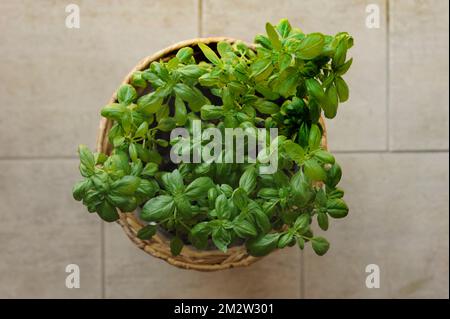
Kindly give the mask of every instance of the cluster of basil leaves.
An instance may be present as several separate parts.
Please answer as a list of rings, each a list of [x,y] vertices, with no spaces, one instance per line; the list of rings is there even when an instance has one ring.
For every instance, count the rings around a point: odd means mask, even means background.
[[[352,59],[347,60],[346,53],[353,44],[352,37],[345,32],[331,36],[318,33],[304,34],[300,29],[292,28],[285,18],[276,26],[266,23],[266,34],[255,37],[256,51],[243,43],[219,42],[215,50],[202,43],[198,44],[201,53],[196,55],[191,47],[182,48],[169,60],[154,62],[145,70],[134,72],[129,84],[123,85],[118,89],[116,102],[103,107],[101,114],[114,122],[109,132],[109,140],[113,147],[111,154],[93,153],[83,145],[79,147],[80,171],[84,179],[75,185],[73,191],[74,198],[83,202],[89,212],[96,212],[105,221],[111,222],[120,218],[117,209],[123,212],[132,212],[141,206],[140,218],[149,223],[136,234],[140,239],[150,239],[160,227],[172,233],[171,248],[173,255],[179,254],[184,244],[189,243],[200,249],[207,249],[211,243],[224,252],[233,243],[245,243],[249,253],[255,256],[264,256],[275,249],[298,244],[302,250],[306,242],[311,242],[313,250],[321,256],[330,248],[326,238],[314,236],[311,227],[313,219],[317,219],[319,228],[328,230],[329,218],[341,218],[347,216],[348,208],[342,198],[344,193],[337,185],[341,178],[341,171],[332,154],[321,147],[323,130],[319,121],[322,112],[327,118],[335,117],[339,103],[348,100],[348,88],[342,76],[350,67]],[[175,141],[169,141],[166,133],[177,127],[191,128],[194,119],[202,119],[203,127],[232,128],[278,127],[280,134],[270,149],[278,149],[279,165],[276,174],[259,175],[259,163],[182,163],[175,167],[168,165],[167,152]]]

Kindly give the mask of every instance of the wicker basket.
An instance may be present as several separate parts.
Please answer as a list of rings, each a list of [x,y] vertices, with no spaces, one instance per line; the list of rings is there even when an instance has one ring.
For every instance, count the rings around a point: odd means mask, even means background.
[[[136,235],[139,230],[144,226],[134,213],[120,213],[120,218],[118,221],[129,238],[140,248],[151,255],[162,259],[175,266],[186,269],[192,269],[202,271],[212,271],[249,265],[260,259],[249,255],[244,245],[231,247],[225,253],[218,250],[207,250],[201,251],[192,246],[185,245],[178,256],[172,256],[170,249],[170,240],[161,233],[157,233],[149,240],[140,240]],[[217,37],[211,37],[209,38],[198,38],[177,43],[166,48],[144,59],[135,66],[122,82],[124,84],[129,83],[132,74],[136,71],[144,70],[154,61],[165,60],[174,56],[179,49],[184,47],[191,46],[195,51],[198,43],[202,42],[206,44],[215,43],[222,41],[227,41],[233,44],[236,40],[231,38]],[[97,140],[97,151],[109,154],[111,150],[111,146],[108,140],[108,132],[112,125],[112,121],[105,118],[101,118]],[[322,142],[322,146],[327,147],[326,137],[325,126],[322,118],[320,118],[324,131]],[[116,102],[116,93],[114,93],[109,103]]]

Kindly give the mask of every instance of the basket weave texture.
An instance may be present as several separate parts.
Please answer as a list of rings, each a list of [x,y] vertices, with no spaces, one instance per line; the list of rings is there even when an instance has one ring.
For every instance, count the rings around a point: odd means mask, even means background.
[[[172,256],[170,249],[170,239],[158,232],[149,240],[142,240],[137,237],[137,232],[144,226],[134,213],[127,213],[119,212],[120,219],[117,221],[131,240],[134,243],[141,249],[153,256],[164,260],[170,264],[180,268],[202,271],[212,271],[226,269],[236,267],[247,266],[260,259],[249,255],[246,249],[245,245],[230,247],[226,253],[218,250],[207,250],[201,251],[190,245],[185,245],[178,256]],[[207,44],[216,43],[222,41],[233,43],[237,41],[233,38],[221,37],[209,37],[207,38],[199,38],[183,41],[170,46],[156,53],[145,58],[138,63],[123,80],[122,84],[126,84],[130,83],[131,76],[136,71],[142,71],[149,67],[151,62],[169,58],[175,55],[180,48],[187,47],[191,47],[196,51],[197,44],[201,42]],[[111,146],[108,140],[108,133],[113,123],[110,119],[101,118],[98,132],[96,148],[98,152],[109,154],[111,150]],[[327,144],[325,125],[323,119],[320,119],[324,132],[322,139],[322,146],[326,148]],[[116,91],[108,102],[112,103],[116,102]]]

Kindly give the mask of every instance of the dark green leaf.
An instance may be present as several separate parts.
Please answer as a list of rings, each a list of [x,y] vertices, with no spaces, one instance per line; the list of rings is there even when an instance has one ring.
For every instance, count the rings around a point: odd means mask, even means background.
[[[155,224],[148,224],[140,229],[137,234],[138,239],[147,240],[154,236],[156,233],[157,229],[157,225]]]
[[[212,238],[213,242],[220,251],[226,252],[227,248],[231,241],[231,236],[229,232],[224,228],[221,226],[218,227],[213,229],[212,234]]]
[[[110,222],[116,221],[119,217],[116,208],[111,205],[108,201],[103,201],[99,206],[97,211],[99,216],[105,221]]]
[[[172,196],[161,195],[156,197],[149,200],[144,206],[141,212],[141,218],[146,221],[161,221],[170,216],[173,211],[174,207],[174,202]]]
[[[329,199],[327,202],[327,212],[331,217],[336,218],[342,218],[348,215],[348,207],[345,202],[341,199],[337,198],[339,199]]]
[[[278,233],[269,233],[271,234],[266,234],[247,241],[246,246],[249,253],[253,256],[264,256],[268,254],[277,248],[277,246],[280,234]]]
[[[250,167],[251,168],[246,169],[244,173],[242,175],[239,181],[239,187],[246,191],[248,195],[249,194],[252,193],[256,186],[256,172],[254,168]]]
[[[205,198],[207,195],[208,190],[213,187],[214,187],[214,184],[210,177],[199,177],[189,184],[186,189],[185,194],[188,198],[193,199]]]
[[[325,213],[319,213],[317,216],[317,220],[320,228],[325,231],[327,230],[329,226],[328,215]]]
[[[170,242],[170,246],[171,252],[173,256],[176,256],[180,254],[183,247],[183,243],[181,239],[180,238],[176,236],[175,238],[174,236]]]
[[[322,134],[318,125],[312,123],[309,133],[308,143],[310,150],[314,150],[318,148],[321,144]]]
[[[311,239],[313,249],[317,255],[321,256],[325,254],[328,250],[330,245],[329,244],[329,243],[325,238],[321,237],[315,237]]]
[[[111,186],[111,187],[114,191],[116,193],[123,195],[132,195],[136,191],[139,186],[140,182],[140,178],[135,176],[130,175],[122,177],[120,180],[115,181]]]
[[[327,178],[325,182],[326,182],[327,186],[334,188],[339,182],[342,176],[342,171],[338,163],[336,161],[332,166],[327,172]]]
[[[284,248],[290,244],[294,237],[292,233],[288,232],[280,236],[277,246],[281,249]]]
[[[324,150],[319,150],[314,153],[314,157],[320,161],[324,163],[330,164],[334,164],[335,163],[335,159],[333,155],[330,153]]]

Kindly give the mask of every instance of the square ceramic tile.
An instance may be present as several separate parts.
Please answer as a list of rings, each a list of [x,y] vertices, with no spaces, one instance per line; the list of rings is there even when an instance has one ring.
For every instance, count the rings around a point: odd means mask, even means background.
[[[389,83],[390,89],[389,107],[390,111],[390,145],[393,150],[448,150],[449,140],[449,70],[448,58],[449,46],[449,1],[435,1],[431,0],[419,1],[390,1],[390,79]]]
[[[340,105],[338,115],[334,120],[328,121],[330,149],[339,151],[368,150],[385,150],[387,146],[386,99],[386,70],[387,66],[386,53],[386,1],[334,0],[307,0],[303,1],[285,0],[276,1],[264,0],[239,1],[235,0],[203,0],[203,23],[202,28],[204,36],[229,36],[252,42],[255,35],[264,32],[265,22],[277,23],[281,18],[288,18],[292,25],[302,28],[306,33],[317,32],[332,34],[342,31],[347,31],[354,36],[355,44],[349,54],[355,59],[349,72],[345,76],[350,88],[350,97],[349,101]],[[366,27],[366,6],[376,4],[380,14],[380,28],[370,29]]]
[[[328,232],[317,232],[329,239],[332,247],[324,257],[317,257],[308,249],[305,258],[305,288],[306,298],[449,298],[449,248],[448,244],[449,232],[449,192],[448,153],[423,153],[421,154],[341,154],[338,158],[343,168],[343,179],[342,186],[346,192],[345,198],[350,208],[348,216],[341,220],[332,220]],[[366,274],[366,266],[372,264],[378,265],[380,273],[380,287],[368,289],[366,285],[366,280],[373,270]]]
[[[26,160],[13,161],[0,160],[0,216],[2,221],[0,225],[0,298],[101,298],[101,244],[100,221],[89,214],[71,195],[72,184],[79,179],[76,160],[36,160],[32,161]],[[65,273],[68,264],[76,264],[79,268],[80,288],[67,289],[66,284],[66,277],[72,273]]]
[[[0,2],[0,9],[2,13],[0,41],[2,45],[0,49],[0,94],[2,101],[0,123],[0,157],[62,157],[75,156],[77,145],[81,143],[94,146],[101,110],[122,80],[141,59],[176,42],[197,36],[197,0],[179,2],[174,0],[154,1],[107,1],[103,2],[73,1],[80,8],[80,28],[67,28],[65,24],[66,16],[65,7],[70,2],[40,1],[9,1]]]

